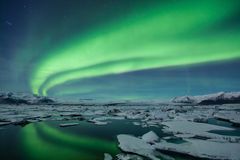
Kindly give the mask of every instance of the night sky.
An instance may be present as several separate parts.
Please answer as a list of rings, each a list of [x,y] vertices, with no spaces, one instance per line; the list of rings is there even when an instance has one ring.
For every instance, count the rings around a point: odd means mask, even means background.
[[[240,0],[203,0],[199,1],[181,0],[84,0],[0,0],[0,91],[7,91],[28,92],[41,95],[73,99],[99,99],[144,100],[153,99],[166,100],[175,96],[205,94],[222,91],[240,91],[240,77],[239,73],[240,65]]]

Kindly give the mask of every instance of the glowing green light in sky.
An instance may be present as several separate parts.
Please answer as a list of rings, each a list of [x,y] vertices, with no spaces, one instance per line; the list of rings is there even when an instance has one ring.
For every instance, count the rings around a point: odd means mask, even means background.
[[[92,31],[87,36],[72,40],[67,44],[48,54],[36,67],[31,78],[31,87],[33,92],[37,94],[40,93],[46,96],[48,90],[58,85],[74,80],[133,71],[145,69],[183,65],[213,61],[231,59],[240,57],[240,33],[237,31],[224,31],[217,29],[213,33],[209,33],[216,25],[232,15],[238,8],[237,1],[223,1],[214,0],[210,1],[184,1],[166,4],[152,8],[149,12],[140,10],[132,13],[129,17],[124,20],[110,24]]]

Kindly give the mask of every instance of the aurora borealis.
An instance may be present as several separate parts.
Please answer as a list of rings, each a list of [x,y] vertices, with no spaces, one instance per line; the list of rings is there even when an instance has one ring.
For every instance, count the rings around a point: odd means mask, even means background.
[[[212,0],[192,1],[188,0],[176,1],[139,1],[135,0],[129,1],[106,0],[102,1],[95,0],[85,1],[39,1],[23,0],[18,2],[12,1],[1,1],[1,11],[3,26],[0,32],[1,36],[0,53],[1,67],[0,88],[8,90],[27,91],[35,94],[65,97],[117,99],[166,99],[179,95],[208,93],[222,91],[232,91],[240,89],[239,74],[240,60],[240,37],[239,12],[240,4],[238,0]]]

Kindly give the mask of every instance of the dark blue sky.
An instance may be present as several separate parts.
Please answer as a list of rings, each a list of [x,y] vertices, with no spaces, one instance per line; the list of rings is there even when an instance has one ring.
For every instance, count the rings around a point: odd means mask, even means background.
[[[89,31],[109,23],[124,19],[129,14],[137,9],[144,12],[144,8],[150,8],[156,5],[164,5],[167,1],[154,1],[150,2],[146,0],[139,1],[135,0],[131,1],[125,0],[121,1],[117,0],[93,0],[87,1],[67,0],[44,0],[40,1],[24,0],[1,0],[0,7],[0,91],[10,91],[33,92],[30,84],[32,74],[35,72],[37,64],[43,60],[50,52],[63,44],[69,39],[75,38],[76,34],[80,37]],[[163,100],[171,98],[175,96],[204,94],[223,91],[240,91],[240,77],[239,73],[240,63],[240,51],[238,47],[236,50],[238,57],[226,60],[212,61],[200,63],[166,67],[157,67],[141,70],[131,71],[124,73],[104,75],[82,79],[69,81],[63,84],[55,86],[48,90],[48,95],[66,98],[121,99],[158,99]],[[223,31],[227,33],[239,33],[240,13],[236,11],[213,27],[208,28],[203,32],[208,36]],[[210,45],[206,50],[211,49]],[[231,48],[231,45],[224,48]],[[233,1],[232,3],[240,4]],[[188,37],[191,38],[191,33]],[[234,40],[233,43],[238,43]]]
[[[238,74],[240,65],[239,59],[234,61],[230,61],[202,64],[190,66],[174,67],[158,69],[146,70],[139,71],[101,77],[82,80],[80,81],[74,81],[61,86],[57,86],[50,91],[50,94],[62,97],[79,97],[84,98],[109,99],[109,97],[116,99],[120,98],[123,99],[152,99],[157,100],[155,99],[163,100],[170,99],[175,96],[188,95],[193,95],[206,94],[223,91],[240,91],[240,75]],[[61,93],[63,89],[65,92]]]

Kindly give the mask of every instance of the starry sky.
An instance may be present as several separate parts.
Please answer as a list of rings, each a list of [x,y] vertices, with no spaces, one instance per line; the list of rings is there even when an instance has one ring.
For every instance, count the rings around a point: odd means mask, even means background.
[[[0,91],[7,91],[28,92],[40,95],[58,97],[69,99],[144,100],[155,99],[166,100],[176,96],[205,94],[222,91],[240,91],[240,77],[239,73],[240,63],[240,0],[203,0],[199,1],[185,0],[92,0],[0,0]]]

